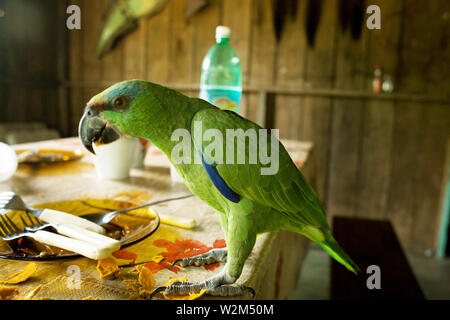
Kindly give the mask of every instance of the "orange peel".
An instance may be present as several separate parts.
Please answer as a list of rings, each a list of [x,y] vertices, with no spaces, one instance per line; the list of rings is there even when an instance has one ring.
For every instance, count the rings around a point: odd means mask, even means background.
[[[17,293],[19,288],[16,286],[0,286],[0,300],[12,300]]]
[[[22,271],[15,273],[4,279],[0,279],[0,283],[7,284],[18,284],[23,282],[29,279],[35,272],[37,268],[35,262],[31,262],[27,264],[27,265]]]
[[[142,286],[140,291],[144,293],[151,293],[156,283],[156,281],[153,276],[151,269],[150,269],[144,265],[140,268],[138,281],[141,286]]]
[[[115,259],[111,257],[109,257],[104,259],[98,260],[97,266],[97,270],[99,273],[101,279],[104,279],[116,277],[120,272],[120,270],[117,263]]]

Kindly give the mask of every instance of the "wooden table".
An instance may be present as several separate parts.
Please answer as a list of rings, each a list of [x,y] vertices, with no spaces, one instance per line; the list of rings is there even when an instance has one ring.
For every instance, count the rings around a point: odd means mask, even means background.
[[[145,169],[133,169],[129,179],[118,181],[98,180],[92,161],[94,157],[88,153],[70,169],[34,171],[20,168],[11,179],[0,184],[0,191],[12,190],[21,195],[28,205],[87,197],[92,198],[117,198],[117,195],[136,190],[149,195],[154,200],[168,198],[189,193],[184,184],[171,182],[167,159],[154,148],[150,148],[145,159]],[[279,233],[268,233],[260,236],[251,255],[247,261],[238,283],[254,288],[256,292],[256,299],[290,299],[296,286],[302,262],[307,250],[309,240],[296,234],[284,231]],[[133,294],[126,287],[127,283],[120,279],[108,280],[101,280],[96,269],[97,262],[83,257],[64,261],[37,262],[37,272],[27,281],[19,285],[21,291],[32,290],[41,284],[43,285],[36,297],[50,297],[58,299],[80,299],[90,296],[105,299],[127,299]],[[162,224],[158,230],[148,238],[128,248],[129,251],[140,252],[136,262],[149,261],[157,254],[164,250],[154,245],[155,239],[163,238],[172,241],[176,239],[195,239],[211,247],[215,240],[224,238],[218,219],[211,208],[195,197],[184,200],[172,202],[157,210],[161,213],[193,217],[197,222],[197,227],[191,231]],[[315,169],[311,158],[313,149],[311,143],[287,141],[284,144],[309,181],[314,185]],[[176,274],[165,269],[155,274],[156,285],[167,283],[168,277],[181,277],[186,274],[190,281],[200,281],[220,271],[223,265],[213,271],[209,271],[202,267],[191,267],[183,269]],[[15,150],[31,147],[59,149],[63,148],[83,150],[77,138],[69,138],[23,145],[15,145]],[[12,260],[0,259],[0,279],[23,269],[28,262]],[[80,286],[74,286],[73,269],[80,271]]]

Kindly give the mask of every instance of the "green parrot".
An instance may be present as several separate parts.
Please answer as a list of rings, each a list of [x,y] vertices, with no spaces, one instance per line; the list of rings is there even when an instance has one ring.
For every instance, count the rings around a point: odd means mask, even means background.
[[[93,97],[87,104],[79,126],[79,136],[84,146],[94,154],[92,143],[109,143],[127,135],[147,139],[165,153],[192,192],[216,211],[226,238],[227,248],[213,250],[195,257],[182,259],[174,262],[183,266],[207,264],[216,261],[226,261],[224,270],[203,282],[176,282],[168,286],[157,288],[153,294],[163,291],[167,294],[197,292],[205,288],[208,294],[224,296],[254,294],[253,289],[242,286],[232,285],[240,276],[246,261],[254,246],[258,234],[278,231],[282,229],[298,233],[316,242],[335,259],[355,274],[359,272],[359,268],[338,244],[331,234],[322,206],[316,194],[294,163],[281,143],[272,135],[257,135],[258,144],[265,139],[270,152],[278,152],[278,170],[271,174],[261,174],[262,170],[268,164],[261,161],[252,162],[250,152],[243,155],[238,152],[224,162],[217,161],[216,155],[223,151],[224,157],[233,149],[234,141],[212,152],[208,139],[199,139],[196,134],[210,130],[225,137],[228,130],[259,131],[263,128],[231,111],[224,111],[201,99],[188,97],[174,90],[152,83],[140,80],[131,80],[118,83]],[[174,148],[179,148],[179,139],[173,139],[173,133],[177,130],[190,133],[187,145],[191,153],[181,161],[175,159]],[[250,139],[244,138],[246,147],[250,147]],[[245,161],[236,161],[241,156]]]

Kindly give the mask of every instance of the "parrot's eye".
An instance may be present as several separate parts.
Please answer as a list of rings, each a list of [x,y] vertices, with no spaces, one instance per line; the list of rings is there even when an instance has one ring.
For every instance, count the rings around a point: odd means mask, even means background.
[[[112,102],[114,108],[119,109],[125,109],[127,106],[128,102],[126,98],[121,96],[117,97],[115,97]]]

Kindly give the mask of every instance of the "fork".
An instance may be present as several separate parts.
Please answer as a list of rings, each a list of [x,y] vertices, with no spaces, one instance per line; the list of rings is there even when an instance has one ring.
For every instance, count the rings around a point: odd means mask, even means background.
[[[11,191],[5,192],[0,192],[0,209],[6,209],[24,211],[33,214],[37,218],[48,223],[69,224],[76,225],[97,233],[105,234],[105,229],[101,226],[94,223],[86,219],[67,213],[50,209],[36,209],[27,207],[21,197],[17,194]]]
[[[117,240],[101,234],[94,232],[88,230],[75,225],[67,224],[66,225],[60,224],[44,223],[31,214],[25,210],[25,215],[29,221],[27,223],[21,214],[20,218],[27,231],[34,232],[49,227],[53,227],[58,233],[69,237],[87,242],[95,246],[99,246],[101,248],[110,248],[113,252],[119,250],[121,246],[121,242]]]
[[[80,240],[74,239],[50,232],[42,230],[38,230],[33,233],[25,228],[21,229],[5,214],[1,214],[0,217],[0,236],[3,240],[8,241],[14,240],[25,236],[30,237],[37,241],[50,245],[74,252],[91,259],[97,260],[105,258],[112,254],[112,250],[109,248],[101,248]]]

